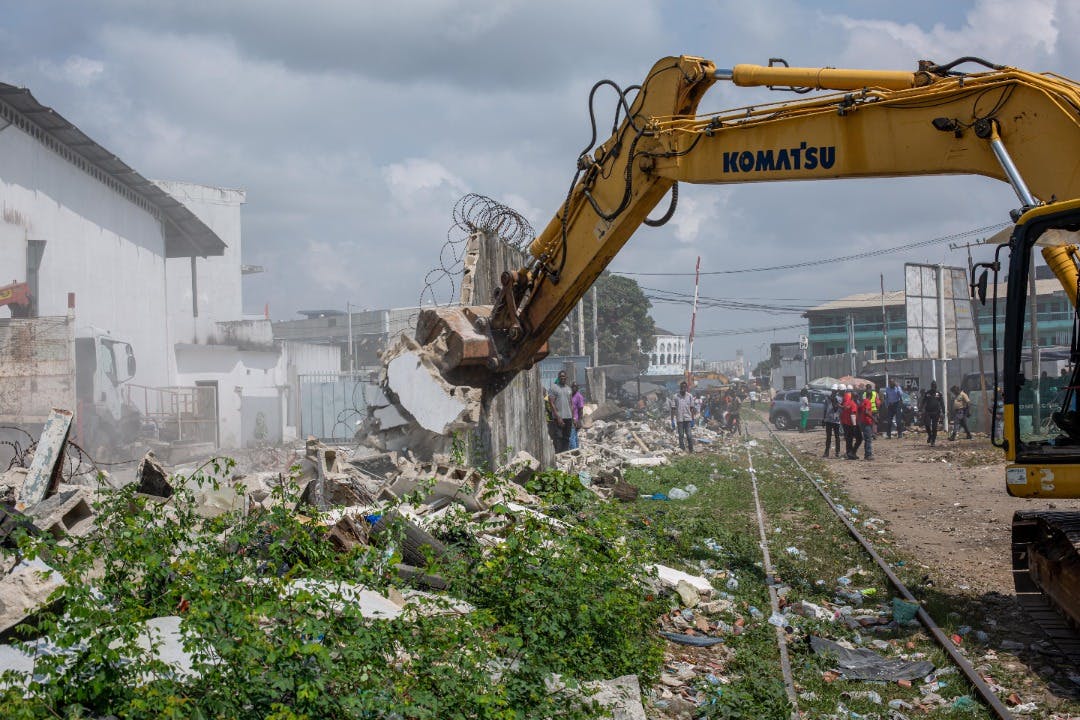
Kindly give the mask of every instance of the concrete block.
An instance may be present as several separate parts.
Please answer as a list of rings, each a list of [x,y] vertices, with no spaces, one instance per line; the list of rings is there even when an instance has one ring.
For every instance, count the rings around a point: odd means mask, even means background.
[[[94,526],[94,514],[90,506],[92,495],[90,489],[76,488],[60,492],[26,509],[25,514],[30,517],[38,528],[48,532],[58,539],[67,535],[80,536],[90,531]]]
[[[541,462],[529,453],[524,451],[520,451],[508,462],[497,469],[496,475],[503,477],[516,484],[522,486],[531,479],[535,473],[541,471]]]

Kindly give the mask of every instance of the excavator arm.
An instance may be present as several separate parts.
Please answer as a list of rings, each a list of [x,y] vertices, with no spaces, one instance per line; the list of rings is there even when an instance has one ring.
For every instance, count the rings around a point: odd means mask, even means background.
[[[580,154],[574,181],[557,213],[530,246],[531,261],[526,267],[504,273],[493,307],[425,310],[418,324],[417,338],[422,344],[440,336],[448,338],[444,369],[476,365],[498,373],[514,372],[531,365],[546,353],[547,339],[662,199],[671,192],[673,212],[678,183],[725,184],[769,181],[960,174],[984,175],[1014,184],[1022,211],[1041,203],[1080,197],[1080,86],[1064,77],[996,66],[969,75],[924,61],[915,72],[739,65],[725,71],[700,58],[683,56],[659,60],[634,94],[620,92],[620,124],[608,140]],[[840,91],[810,98],[697,115],[698,106],[706,91],[719,80],[741,85]]]

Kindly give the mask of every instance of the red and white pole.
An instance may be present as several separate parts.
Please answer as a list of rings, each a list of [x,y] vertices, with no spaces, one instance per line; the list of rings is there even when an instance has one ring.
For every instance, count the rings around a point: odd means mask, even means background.
[[[688,350],[686,368],[686,381],[691,389],[694,385],[692,371],[694,335],[695,335],[696,314],[698,301],[698,294],[700,271],[700,257],[698,255],[695,270],[695,284],[688,344]]]

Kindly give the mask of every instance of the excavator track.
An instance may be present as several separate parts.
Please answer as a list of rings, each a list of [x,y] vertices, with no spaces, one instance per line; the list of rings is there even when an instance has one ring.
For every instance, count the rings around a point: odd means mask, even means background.
[[[1073,663],[1080,663],[1080,529],[1080,513],[1051,511],[1019,511],[1014,514],[1012,526],[1012,555],[1014,584],[1017,601],[1033,621],[1037,623],[1057,649]]]

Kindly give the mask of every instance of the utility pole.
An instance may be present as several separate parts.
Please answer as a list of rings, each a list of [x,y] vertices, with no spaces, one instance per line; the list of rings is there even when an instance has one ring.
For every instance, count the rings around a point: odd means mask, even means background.
[[[585,327],[584,312],[584,297],[578,302],[577,311],[578,339],[578,355],[582,356],[586,355]]]
[[[594,367],[599,365],[599,347],[597,329],[598,305],[598,292],[595,283],[592,289],[592,359]]]
[[[973,294],[969,292],[969,298],[976,344],[980,378],[980,391],[982,408],[983,423],[981,423],[986,429],[988,436],[991,435],[992,428],[990,426],[992,415],[992,409],[988,400],[984,354],[979,319],[978,304]],[[950,249],[966,248],[967,252],[968,273],[969,279],[973,282],[973,263],[971,251],[971,246],[984,244],[985,240],[979,243],[950,243]]]
[[[698,293],[700,270],[700,256],[698,256],[695,268],[695,287],[690,328],[686,369],[686,380],[691,387],[693,386],[692,373],[694,335],[695,331],[696,313],[698,301]]]
[[[889,351],[888,320],[886,311],[883,272],[879,276],[880,280],[881,296],[882,326],[884,349],[884,377],[885,386],[888,387],[889,379],[888,367]]]
[[[949,391],[947,376],[946,337],[944,299],[944,264],[938,264],[937,270],[938,357],[941,363],[941,385],[939,389],[945,401],[942,426],[943,432],[947,434],[949,430],[948,395]]]
[[[352,321],[351,304],[347,301],[347,314],[348,336],[349,349],[348,353],[349,357],[349,371],[351,375],[355,372],[354,353],[354,347]]]

